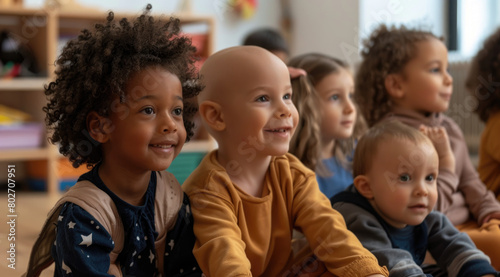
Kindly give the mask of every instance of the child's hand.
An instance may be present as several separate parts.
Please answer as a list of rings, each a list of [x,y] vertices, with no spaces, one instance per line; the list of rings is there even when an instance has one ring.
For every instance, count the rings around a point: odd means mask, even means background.
[[[451,147],[447,133],[444,127],[428,127],[420,124],[419,130],[423,133],[428,136],[433,143],[439,158],[439,169],[446,169],[452,172],[455,172],[455,158],[453,153]]]
[[[499,219],[500,221],[500,212],[493,212],[495,213],[488,214],[483,220],[481,224],[484,224],[488,222],[492,219]]]
[[[297,68],[288,66],[289,74],[290,74],[290,78],[293,79],[303,75],[304,76],[308,75],[307,74],[306,71],[300,68]]]

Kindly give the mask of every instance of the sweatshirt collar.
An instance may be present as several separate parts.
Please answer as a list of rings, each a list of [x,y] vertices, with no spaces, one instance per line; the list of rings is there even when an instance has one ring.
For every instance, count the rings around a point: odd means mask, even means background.
[[[440,126],[443,119],[442,113],[434,113],[424,114],[411,110],[404,108],[397,107],[393,107],[391,111],[383,119],[388,119],[392,117],[396,117],[400,120],[407,124],[417,127],[422,124],[429,126]]]

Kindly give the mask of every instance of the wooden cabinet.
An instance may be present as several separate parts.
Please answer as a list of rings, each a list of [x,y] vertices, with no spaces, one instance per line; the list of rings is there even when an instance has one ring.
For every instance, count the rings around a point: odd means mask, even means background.
[[[102,22],[106,17],[107,11],[94,12],[88,11],[59,11],[48,8],[34,9],[28,9],[14,6],[0,7],[0,30],[7,30],[10,35],[21,43],[26,44],[34,55],[40,68],[40,77],[18,77],[10,79],[0,79],[0,104],[28,113],[35,122],[44,123],[45,116],[42,110],[47,101],[42,89],[54,76],[54,63],[62,45],[69,39],[78,35],[83,28],[90,28],[98,21]],[[46,139],[48,133],[44,132],[41,147],[31,148],[0,148],[0,162],[8,163],[15,162],[23,162],[35,160],[46,160],[47,164],[46,181],[48,192],[57,192],[59,183],[58,162],[61,157],[56,146],[49,144]],[[188,34],[194,32],[193,36],[194,44],[199,43],[200,49],[199,54],[203,60],[212,53],[214,42],[214,19],[210,16],[200,16],[189,14],[173,14],[181,20],[183,32]],[[197,140],[186,143],[183,152],[195,152],[206,151],[214,147],[214,142],[208,138]],[[128,17],[132,18],[138,15],[117,13],[114,18]]]

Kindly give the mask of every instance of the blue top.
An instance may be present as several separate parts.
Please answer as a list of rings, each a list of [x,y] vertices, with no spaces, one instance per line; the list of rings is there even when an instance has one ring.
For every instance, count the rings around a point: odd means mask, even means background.
[[[338,161],[335,156],[331,158],[325,159],[322,161],[325,166],[330,173],[330,176],[319,176],[319,174],[316,174],[317,178],[317,181],[319,185],[320,191],[324,194],[329,198],[333,197],[333,196],[347,188],[351,184],[353,183],[353,178],[352,173],[344,168]]]

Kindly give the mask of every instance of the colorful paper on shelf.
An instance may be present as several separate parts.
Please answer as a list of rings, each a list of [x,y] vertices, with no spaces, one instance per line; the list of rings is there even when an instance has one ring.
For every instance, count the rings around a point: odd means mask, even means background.
[[[33,148],[40,147],[42,140],[43,128],[43,124],[39,123],[23,123],[25,124],[0,125],[0,148],[3,149],[26,148]]]
[[[16,123],[26,122],[30,119],[30,115],[26,113],[19,110],[8,107],[0,104],[0,125],[8,125]]]

